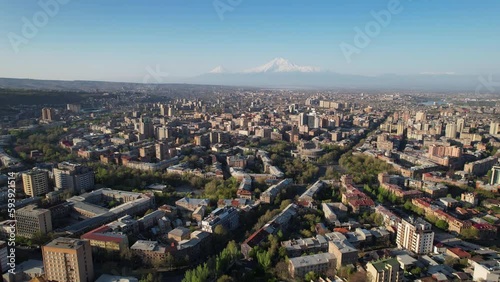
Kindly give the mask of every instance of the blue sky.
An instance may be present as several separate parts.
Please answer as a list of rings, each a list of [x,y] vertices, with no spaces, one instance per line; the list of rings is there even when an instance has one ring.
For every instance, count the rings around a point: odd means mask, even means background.
[[[354,46],[355,27],[363,28],[373,20],[372,11],[387,10],[388,3],[395,0],[333,1],[264,0],[215,0],[219,3],[237,3],[220,18],[212,0],[171,0],[149,1],[113,0],[66,0],[68,4],[59,4],[59,11],[34,33],[32,38],[23,37],[23,17],[32,23],[34,15],[43,11],[37,1],[0,0],[0,77],[18,77],[48,79],[79,79],[125,81],[140,81],[149,65],[177,77],[192,76],[207,72],[220,64],[234,72],[263,64],[275,57],[284,57],[299,65],[308,65],[341,73],[372,75],[391,73],[400,74],[441,73],[472,74],[499,74],[500,58],[500,1],[493,0],[477,1],[447,0],[400,0],[402,11],[392,15],[389,24],[381,28],[379,33],[348,62],[339,46],[343,42]],[[24,39],[15,52],[11,42],[13,34]],[[39,0],[44,3],[64,0]]]

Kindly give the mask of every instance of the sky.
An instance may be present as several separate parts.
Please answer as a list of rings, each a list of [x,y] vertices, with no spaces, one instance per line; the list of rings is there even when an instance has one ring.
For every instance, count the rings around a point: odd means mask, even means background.
[[[451,0],[361,0],[357,1],[249,0],[156,0],[149,1],[124,0],[0,0],[0,77],[76,80],[141,81],[148,73],[148,69],[154,69],[172,77],[188,77],[203,74],[220,65],[231,71],[239,71],[261,65],[277,57],[283,57],[298,65],[312,66],[333,72],[364,75],[442,73],[475,75],[500,74],[500,1],[494,0],[475,1]],[[385,20],[376,20],[373,14],[386,15]],[[361,37],[368,38],[369,43],[361,41]]]

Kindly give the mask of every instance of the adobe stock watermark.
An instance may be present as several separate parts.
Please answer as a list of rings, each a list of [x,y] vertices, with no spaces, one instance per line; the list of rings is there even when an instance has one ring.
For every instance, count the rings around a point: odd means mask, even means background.
[[[16,184],[17,174],[14,172],[8,172],[8,178],[7,209],[9,220],[13,220],[9,227],[8,237],[7,260],[8,272],[14,274],[16,267],[16,248],[15,250],[16,242],[16,223],[15,219],[16,205],[16,200],[15,198],[16,194],[15,189],[16,191]]]
[[[220,20],[223,21],[224,19],[224,14],[228,12],[233,12],[237,6],[238,6],[244,1],[242,0],[214,0],[213,2],[213,6]]]
[[[490,73],[487,77],[483,76],[478,77],[479,83],[476,87],[475,92],[476,95],[483,94],[485,93],[481,93],[481,92],[484,87],[489,93],[494,93],[497,91],[495,90],[500,90],[500,80],[498,81],[493,81],[493,75]]]
[[[387,27],[391,23],[393,15],[396,15],[402,12],[404,8],[399,0],[390,0],[387,5],[386,9],[381,10],[377,12],[373,10],[369,13],[373,16],[373,20],[366,23],[363,29],[358,26],[354,27],[355,34],[353,38],[353,44],[341,42],[339,46],[347,62],[347,63],[351,63],[353,54],[358,54],[371,43],[372,39],[376,37],[381,33],[382,29]]]
[[[48,24],[50,19],[54,17],[59,13],[61,5],[65,5],[71,0],[39,0],[37,3],[41,9],[33,14],[30,19],[26,17],[21,17],[22,25],[20,33],[9,32],[7,35],[12,48],[16,54],[19,53],[21,45],[25,45],[38,34],[40,30]]]
[[[147,74],[144,76],[142,81],[144,84],[155,83],[165,83],[164,78],[168,77],[170,73],[162,72],[160,69],[160,65],[157,64],[155,69],[154,70],[151,66],[147,66],[146,69]]]

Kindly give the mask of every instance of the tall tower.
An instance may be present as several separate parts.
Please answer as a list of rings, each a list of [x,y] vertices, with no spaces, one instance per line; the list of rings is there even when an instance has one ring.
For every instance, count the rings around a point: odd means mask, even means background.
[[[300,113],[299,116],[299,126],[308,125],[308,115],[305,113]]]
[[[458,119],[457,120],[457,132],[460,132],[458,133],[462,132],[465,126],[465,119],[461,118],[460,118]]]
[[[498,122],[491,122],[490,125],[490,129],[489,134],[492,135],[497,135],[499,131],[500,127],[500,123]]]
[[[53,108],[43,108],[42,111],[42,120],[49,121],[53,121],[55,118],[55,112]]]
[[[154,136],[154,128],[153,124],[150,119],[146,118],[142,118],[140,123],[139,124],[139,133],[144,136],[144,139],[153,138]]]
[[[48,193],[49,184],[48,177],[48,172],[43,170],[35,169],[28,172],[22,173],[24,193],[32,197],[43,195]]]
[[[445,136],[448,138],[452,139],[456,138],[457,132],[457,125],[454,123],[448,123],[446,126]]]

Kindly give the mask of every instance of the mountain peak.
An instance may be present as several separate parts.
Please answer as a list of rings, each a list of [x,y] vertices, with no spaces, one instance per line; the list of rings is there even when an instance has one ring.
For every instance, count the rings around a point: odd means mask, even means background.
[[[244,71],[246,73],[258,73],[281,72],[316,72],[320,70],[314,67],[308,66],[299,66],[293,63],[288,60],[281,57],[277,57],[263,65]]]
[[[214,74],[227,73],[227,70],[222,66],[218,66],[216,67],[209,72],[210,73]]]

